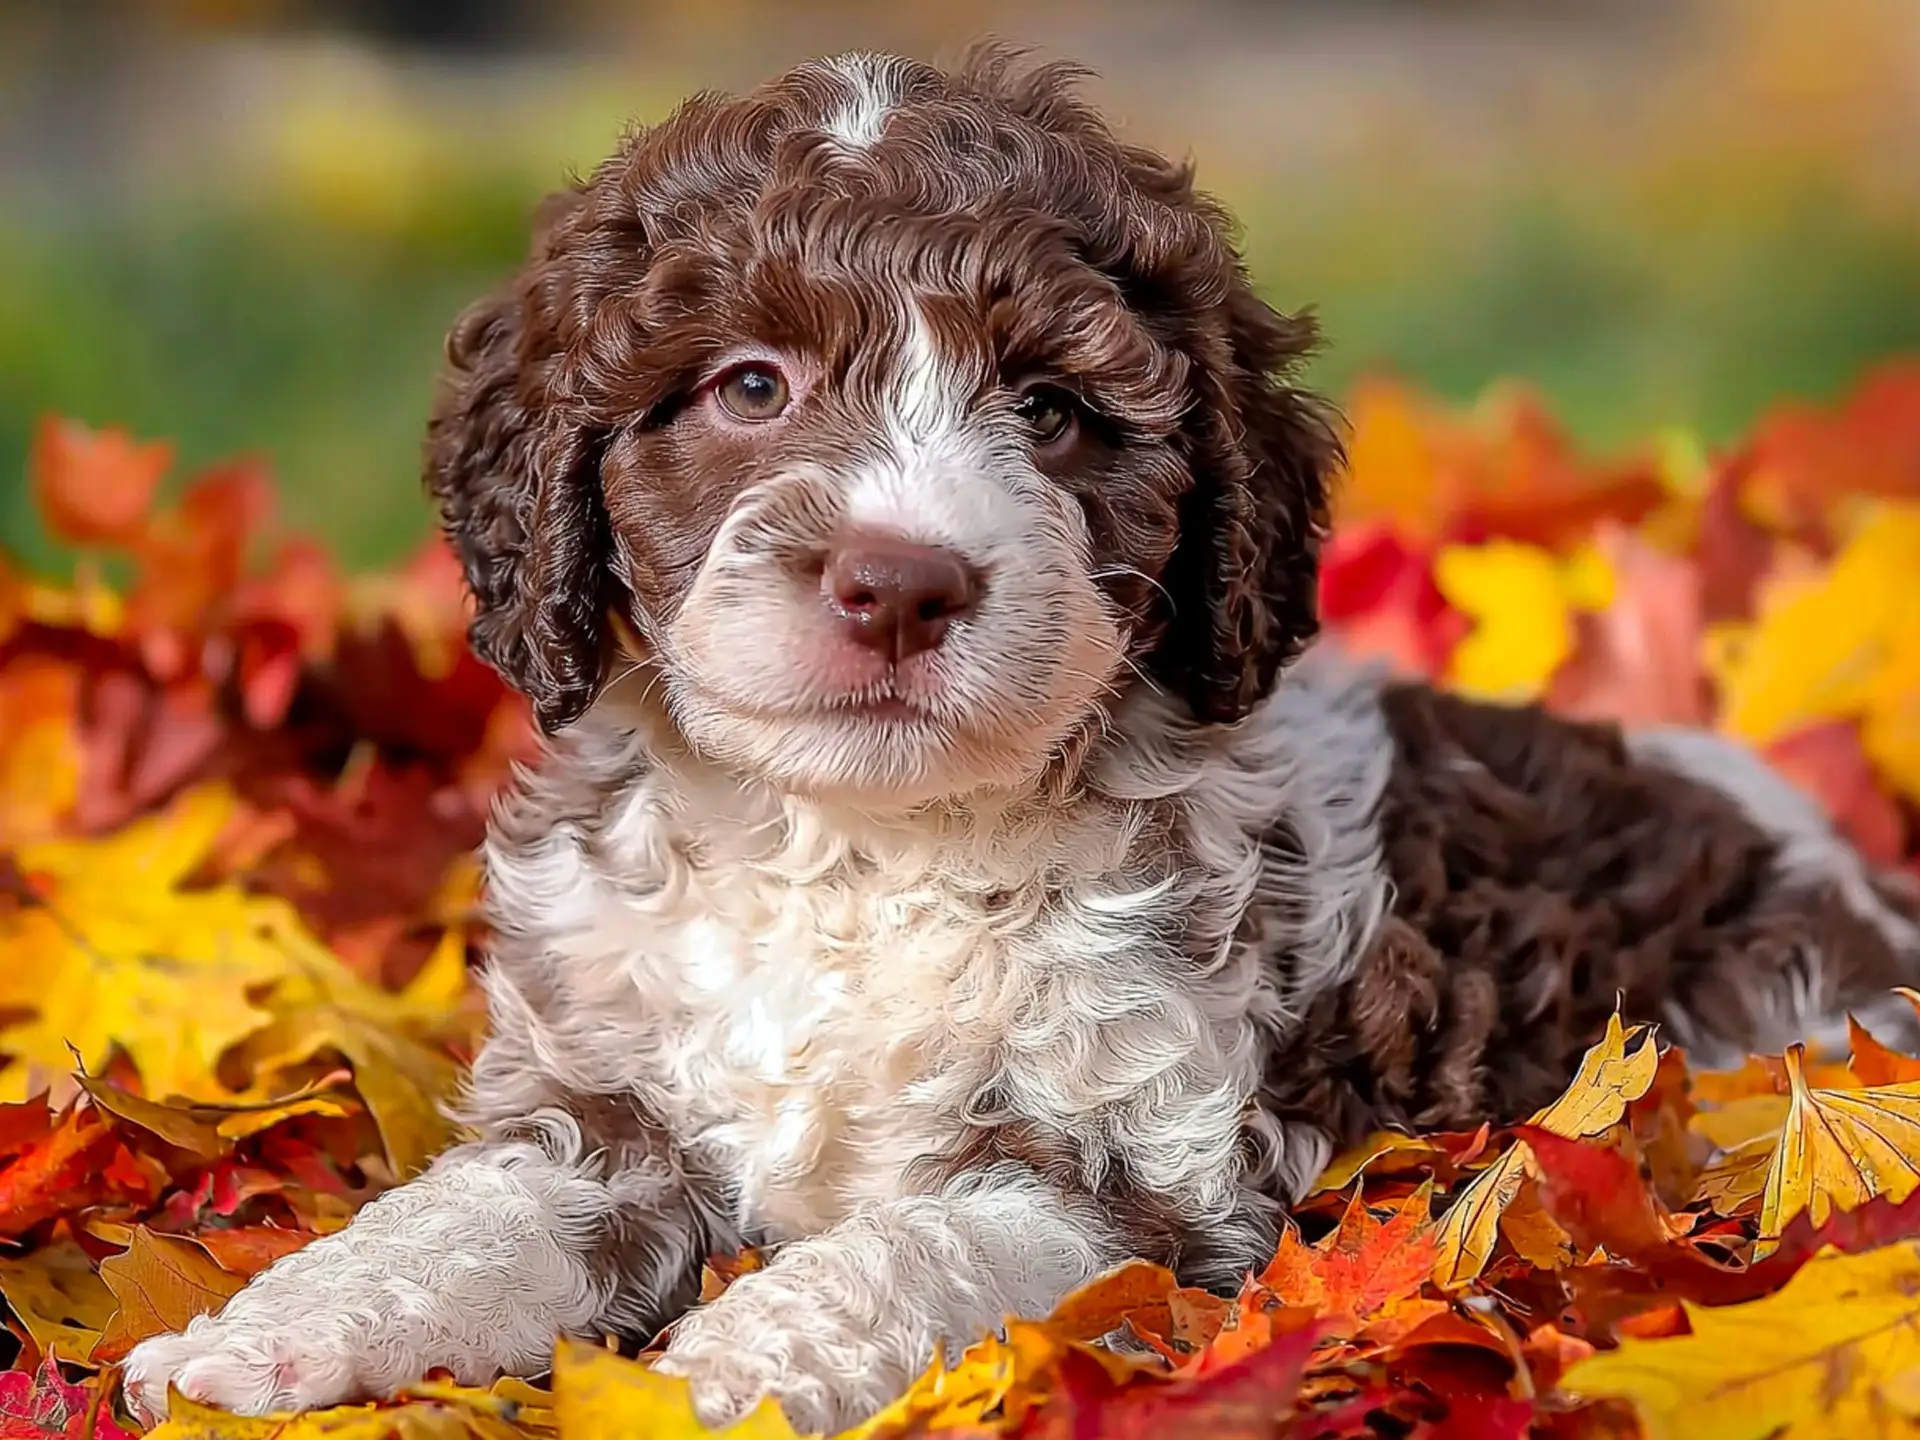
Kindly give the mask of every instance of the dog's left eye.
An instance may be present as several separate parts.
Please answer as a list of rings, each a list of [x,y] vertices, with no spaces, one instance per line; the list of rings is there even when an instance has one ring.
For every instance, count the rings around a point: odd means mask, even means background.
[[[1077,422],[1078,402],[1070,393],[1056,386],[1038,385],[1027,389],[1020,396],[1014,408],[1027,427],[1035,444],[1044,447],[1057,445],[1069,437]]]

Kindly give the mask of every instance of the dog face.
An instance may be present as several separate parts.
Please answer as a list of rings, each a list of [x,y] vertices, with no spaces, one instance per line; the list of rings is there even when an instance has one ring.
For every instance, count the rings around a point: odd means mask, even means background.
[[[450,342],[451,375],[429,432],[429,478],[476,595],[475,648],[529,696],[548,729],[576,718],[619,664],[607,615],[620,614],[676,728],[701,753],[794,790],[896,805],[1030,783],[1094,728],[1115,695],[1140,682],[1176,689],[1204,722],[1235,720],[1314,630],[1314,569],[1335,445],[1319,409],[1284,380],[1312,335],[1252,296],[1216,212],[1178,166],[1116,142],[1056,69],[1020,70],[1005,51],[987,51],[955,76],[905,61],[865,57],[806,66],[744,98],[695,100],[555,201],[522,273],[462,319]]]

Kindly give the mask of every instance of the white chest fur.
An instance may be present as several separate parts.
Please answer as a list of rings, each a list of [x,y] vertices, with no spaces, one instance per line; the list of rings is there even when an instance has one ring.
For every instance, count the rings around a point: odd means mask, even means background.
[[[1236,1015],[1212,1014],[1179,946],[1191,896],[1177,869],[1144,870],[1135,812],[1117,807],[1070,818],[1005,815],[882,826],[658,772],[639,780],[595,832],[561,822],[530,844],[492,849],[492,889],[502,914],[535,918],[552,994],[520,1015],[554,1065],[582,1087],[639,1089],[687,1145],[713,1156],[736,1183],[744,1229],[773,1238],[815,1232],[860,1205],[900,1193],[918,1159],[951,1150],[970,1123],[1012,1117],[1038,1122],[1082,1154],[1091,1179],[1125,1135],[1156,1136],[1151,1165],[1184,1176],[1230,1155],[1241,1095],[1250,1087]],[[1196,1131],[1186,1101],[1209,1096],[1219,1119]]]

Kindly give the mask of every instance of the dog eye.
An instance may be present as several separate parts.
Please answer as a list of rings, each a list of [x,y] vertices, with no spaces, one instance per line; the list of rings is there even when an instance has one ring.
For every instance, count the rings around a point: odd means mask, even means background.
[[[738,366],[723,375],[715,385],[715,394],[721,406],[735,419],[750,422],[762,422],[775,419],[786,410],[790,398],[789,387],[783,375],[771,366],[757,363]]]
[[[1042,447],[1056,445],[1069,437],[1077,421],[1079,403],[1070,393],[1056,386],[1038,385],[1024,391],[1016,403],[1015,410],[1027,427],[1034,443]]]

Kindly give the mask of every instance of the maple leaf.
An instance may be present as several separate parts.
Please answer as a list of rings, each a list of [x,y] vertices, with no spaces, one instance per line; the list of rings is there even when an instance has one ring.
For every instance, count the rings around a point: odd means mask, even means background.
[[[1786,1222],[1805,1209],[1817,1226],[1835,1209],[1848,1210],[1881,1193],[1901,1201],[1920,1187],[1920,1082],[1856,1090],[1814,1090],[1807,1085],[1802,1069],[1804,1047],[1795,1045],[1785,1053],[1791,1094],[1788,1113],[1767,1177],[1760,1219],[1762,1237],[1778,1237]]]
[[[128,1250],[101,1263],[99,1276],[118,1303],[90,1357],[96,1362],[117,1361],[142,1339],[183,1329],[192,1318],[215,1311],[244,1285],[244,1278],[223,1270],[205,1249],[189,1240],[136,1227]]]
[[[49,1130],[0,1168],[0,1237],[19,1237],[47,1220],[87,1204],[116,1200],[151,1200],[159,1187],[152,1173],[135,1162],[109,1126],[93,1111],[69,1108]]]
[[[1429,1181],[1396,1205],[1368,1206],[1356,1192],[1336,1230],[1310,1248],[1301,1241],[1297,1228],[1286,1228],[1274,1257],[1257,1279],[1278,1303],[1314,1311],[1325,1335],[1334,1339],[1361,1336],[1380,1345],[1390,1345],[1448,1307],[1447,1302],[1422,1298],[1420,1294],[1434,1267],[1440,1240],[1431,1218],[1431,1185]]]
[[[41,903],[0,918],[0,947],[10,958],[0,977],[0,1006],[33,1011],[32,1019],[0,1029],[0,1045],[19,1058],[0,1077],[0,1093],[24,1094],[30,1082],[26,1063],[64,1070],[74,1049],[85,1066],[98,1067],[117,1043],[132,1056],[148,1086],[161,1094],[217,1095],[221,1088],[211,1075],[221,1053],[267,1020],[249,992],[293,973],[287,954],[288,938],[302,927],[282,900],[248,895],[231,886],[195,891],[181,888],[231,813],[231,798],[209,787],[185,796],[164,814],[131,825],[111,837],[81,842],[51,841],[19,848],[16,863],[35,880]]]
[[[171,1392],[168,1419],[147,1433],[147,1440],[519,1440],[526,1434],[506,1418],[517,1412],[506,1391],[463,1390],[452,1386],[422,1386],[417,1392],[370,1404],[337,1407],[291,1415],[241,1416],[206,1406]]]
[[[1531,1117],[1530,1124],[1569,1139],[1601,1133],[1622,1121],[1630,1104],[1644,1095],[1653,1083],[1660,1058],[1651,1032],[1643,1028],[1626,1031],[1617,1013],[1610,1018],[1604,1036],[1584,1054],[1577,1075],[1560,1098]],[[1530,1148],[1520,1140],[1455,1197],[1441,1223],[1433,1278],[1444,1288],[1457,1288],[1481,1273],[1493,1251],[1501,1215],[1517,1195],[1533,1161]]]
[[[70,814],[80,792],[83,753],[72,722],[80,693],[81,674],[77,667],[52,657],[29,655],[0,668],[0,833],[13,844],[53,837]]]
[[[1895,651],[1920,630],[1920,593],[1904,581],[1920,568],[1920,506],[1887,505],[1875,509],[1848,540],[1826,571],[1811,578],[1774,581],[1764,592],[1754,622],[1721,628],[1708,655],[1722,699],[1721,725],[1733,735],[1764,746],[1807,724],[1863,717],[1886,701],[1877,686]]]
[[[18,1370],[0,1374],[0,1440],[44,1440],[57,1436],[64,1440],[133,1440],[114,1419],[102,1384],[97,1379],[86,1385],[76,1385],[64,1379],[50,1354],[32,1375]]]
[[[1847,1440],[1920,1424],[1920,1392],[1911,1379],[1920,1368],[1920,1246],[1907,1242],[1857,1255],[1826,1255],[1807,1262],[1775,1295],[1724,1308],[1683,1304],[1689,1334],[1648,1341],[1625,1340],[1617,1350],[1575,1363],[1562,1379],[1563,1391],[1582,1398],[1621,1398],[1632,1402],[1650,1440],[1812,1439],[1821,1435]]]
[[[1920,1060],[1893,1052],[1883,1045],[1853,1017],[1849,1016],[1851,1051],[1848,1066],[1865,1086],[1888,1086],[1920,1081]],[[1908,1002],[1920,1017],[1920,991],[1907,987],[1896,987],[1895,992]]]

